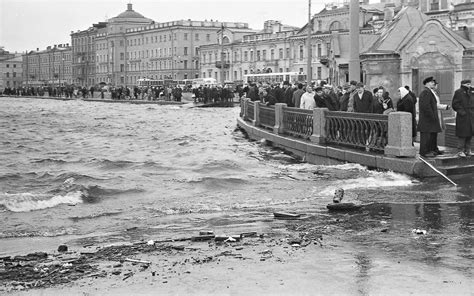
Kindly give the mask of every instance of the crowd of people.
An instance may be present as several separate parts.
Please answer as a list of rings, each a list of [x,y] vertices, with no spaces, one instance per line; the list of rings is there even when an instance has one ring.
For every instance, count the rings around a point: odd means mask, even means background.
[[[253,101],[258,101],[268,106],[284,102],[287,106],[305,109],[326,108],[332,111],[341,111],[363,113],[388,114],[394,111],[410,112],[412,120],[412,136],[414,144],[418,131],[420,134],[420,155],[424,157],[434,157],[444,153],[437,146],[437,134],[445,128],[444,120],[440,111],[450,109],[451,105],[441,104],[438,89],[438,84],[434,77],[427,77],[423,82],[425,87],[419,96],[412,92],[409,86],[403,86],[397,89],[395,105],[388,91],[382,86],[376,88],[372,91],[367,90],[362,82],[352,81],[343,87],[339,86],[334,87],[324,82],[307,84],[298,83],[292,86],[288,81],[283,82],[282,87],[278,84],[272,86],[252,83],[244,88],[245,96]],[[469,80],[462,80],[460,88],[454,94],[452,105],[456,115],[456,135],[459,139],[457,157],[471,157],[471,141],[474,130],[474,91]],[[417,102],[419,115],[417,121]]]

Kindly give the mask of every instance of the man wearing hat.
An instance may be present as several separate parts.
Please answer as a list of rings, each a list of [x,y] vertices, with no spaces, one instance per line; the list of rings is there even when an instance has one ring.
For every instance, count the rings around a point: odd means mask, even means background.
[[[471,92],[471,79],[466,79],[461,81],[461,87],[455,91],[452,102],[452,106],[456,113],[456,126],[455,131],[458,138],[458,146],[457,144],[458,151],[457,156],[462,158],[466,157],[470,157],[471,153],[471,140],[474,133],[474,98]]]
[[[438,113],[438,103],[439,99],[437,99],[438,95],[435,91],[435,87],[437,83],[433,76],[431,76],[424,79],[423,82],[425,89],[419,94],[419,115],[418,130],[420,133],[420,147],[419,154],[424,157],[433,157],[443,153],[438,152],[437,141],[437,134],[442,131]],[[449,109],[449,105],[443,105],[447,111]]]

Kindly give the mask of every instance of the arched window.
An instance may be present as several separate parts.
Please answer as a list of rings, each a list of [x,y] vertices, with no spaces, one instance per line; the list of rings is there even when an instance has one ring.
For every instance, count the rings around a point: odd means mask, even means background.
[[[224,36],[222,40],[223,40],[223,44],[229,44],[230,43],[230,39],[226,36]]]
[[[342,29],[342,26],[340,22],[339,21],[335,21],[333,22],[332,22],[329,28],[329,31],[337,31]]]

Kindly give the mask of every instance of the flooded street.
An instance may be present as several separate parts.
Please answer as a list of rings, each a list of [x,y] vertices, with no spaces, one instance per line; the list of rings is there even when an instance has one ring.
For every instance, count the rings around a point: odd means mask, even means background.
[[[75,248],[86,245],[104,245],[144,240],[191,236],[203,229],[225,234],[255,232],[274,238],[316,233],[322,237],[321,245],[311,245],[295,253],[284,262],[301,280],[304,294],[312,294],[309,275],[320,278],[315,282],[332,282],[320,293],[364,295],[429,295],[433,290],[465,296],[472,292],[473,262],[474,192],[472,176],[454,176],[457,188],[440,178],[421,180],[397,173],[376,171],[354,164],[327,166],[307,164],[261,142],[249,141],[236,125],[239,108],[197,108],[170,106],[93,103],[80,101],[35,100],[23,98],[0,98],[0,224],[0,256],[19,255],[42,250],[53,253],[61,242]],[[362,209],[345,213],[330,213],[326,207],[338,187],[345,190],[344,201],[362,204]],[[301,213],[300,220],[275,220],[272,213],[278,211]],[[240,268],[265,268],[245,262]],[[298,278],[286,274],[287,286]],[[329,289],[340,282],[343,290]],[[412,290],[413,285],[419,285],[419,290]],[[280,290],[268,288],[269,293]]]

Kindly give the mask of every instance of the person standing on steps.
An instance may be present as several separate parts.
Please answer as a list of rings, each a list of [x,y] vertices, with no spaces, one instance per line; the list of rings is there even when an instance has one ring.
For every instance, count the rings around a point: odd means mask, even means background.
[[[463,158],[471,156],[471,140],[474,133],[474,97],[471,92],[471,79],[466,79],[461,81],[461,87],[455,91],[452,102],[452,107],[455,112],[456,110],[456,121],[455,132],[458,139],[457,147],[458,151],[457,156]]]
[[[442,131],[438,113],[438,105],[439,99],[437,99],[438,96],[435,91],[436,80],[431,76],[424,79],[423,83],[425,87],[419,96],[419,120],[417,129],[420,133],[420,147],[419,154],[424,157],[436,157],[441,152],[437,152],[437,134]],[[445,105],[447,110],[449,109],[449,105]]]

